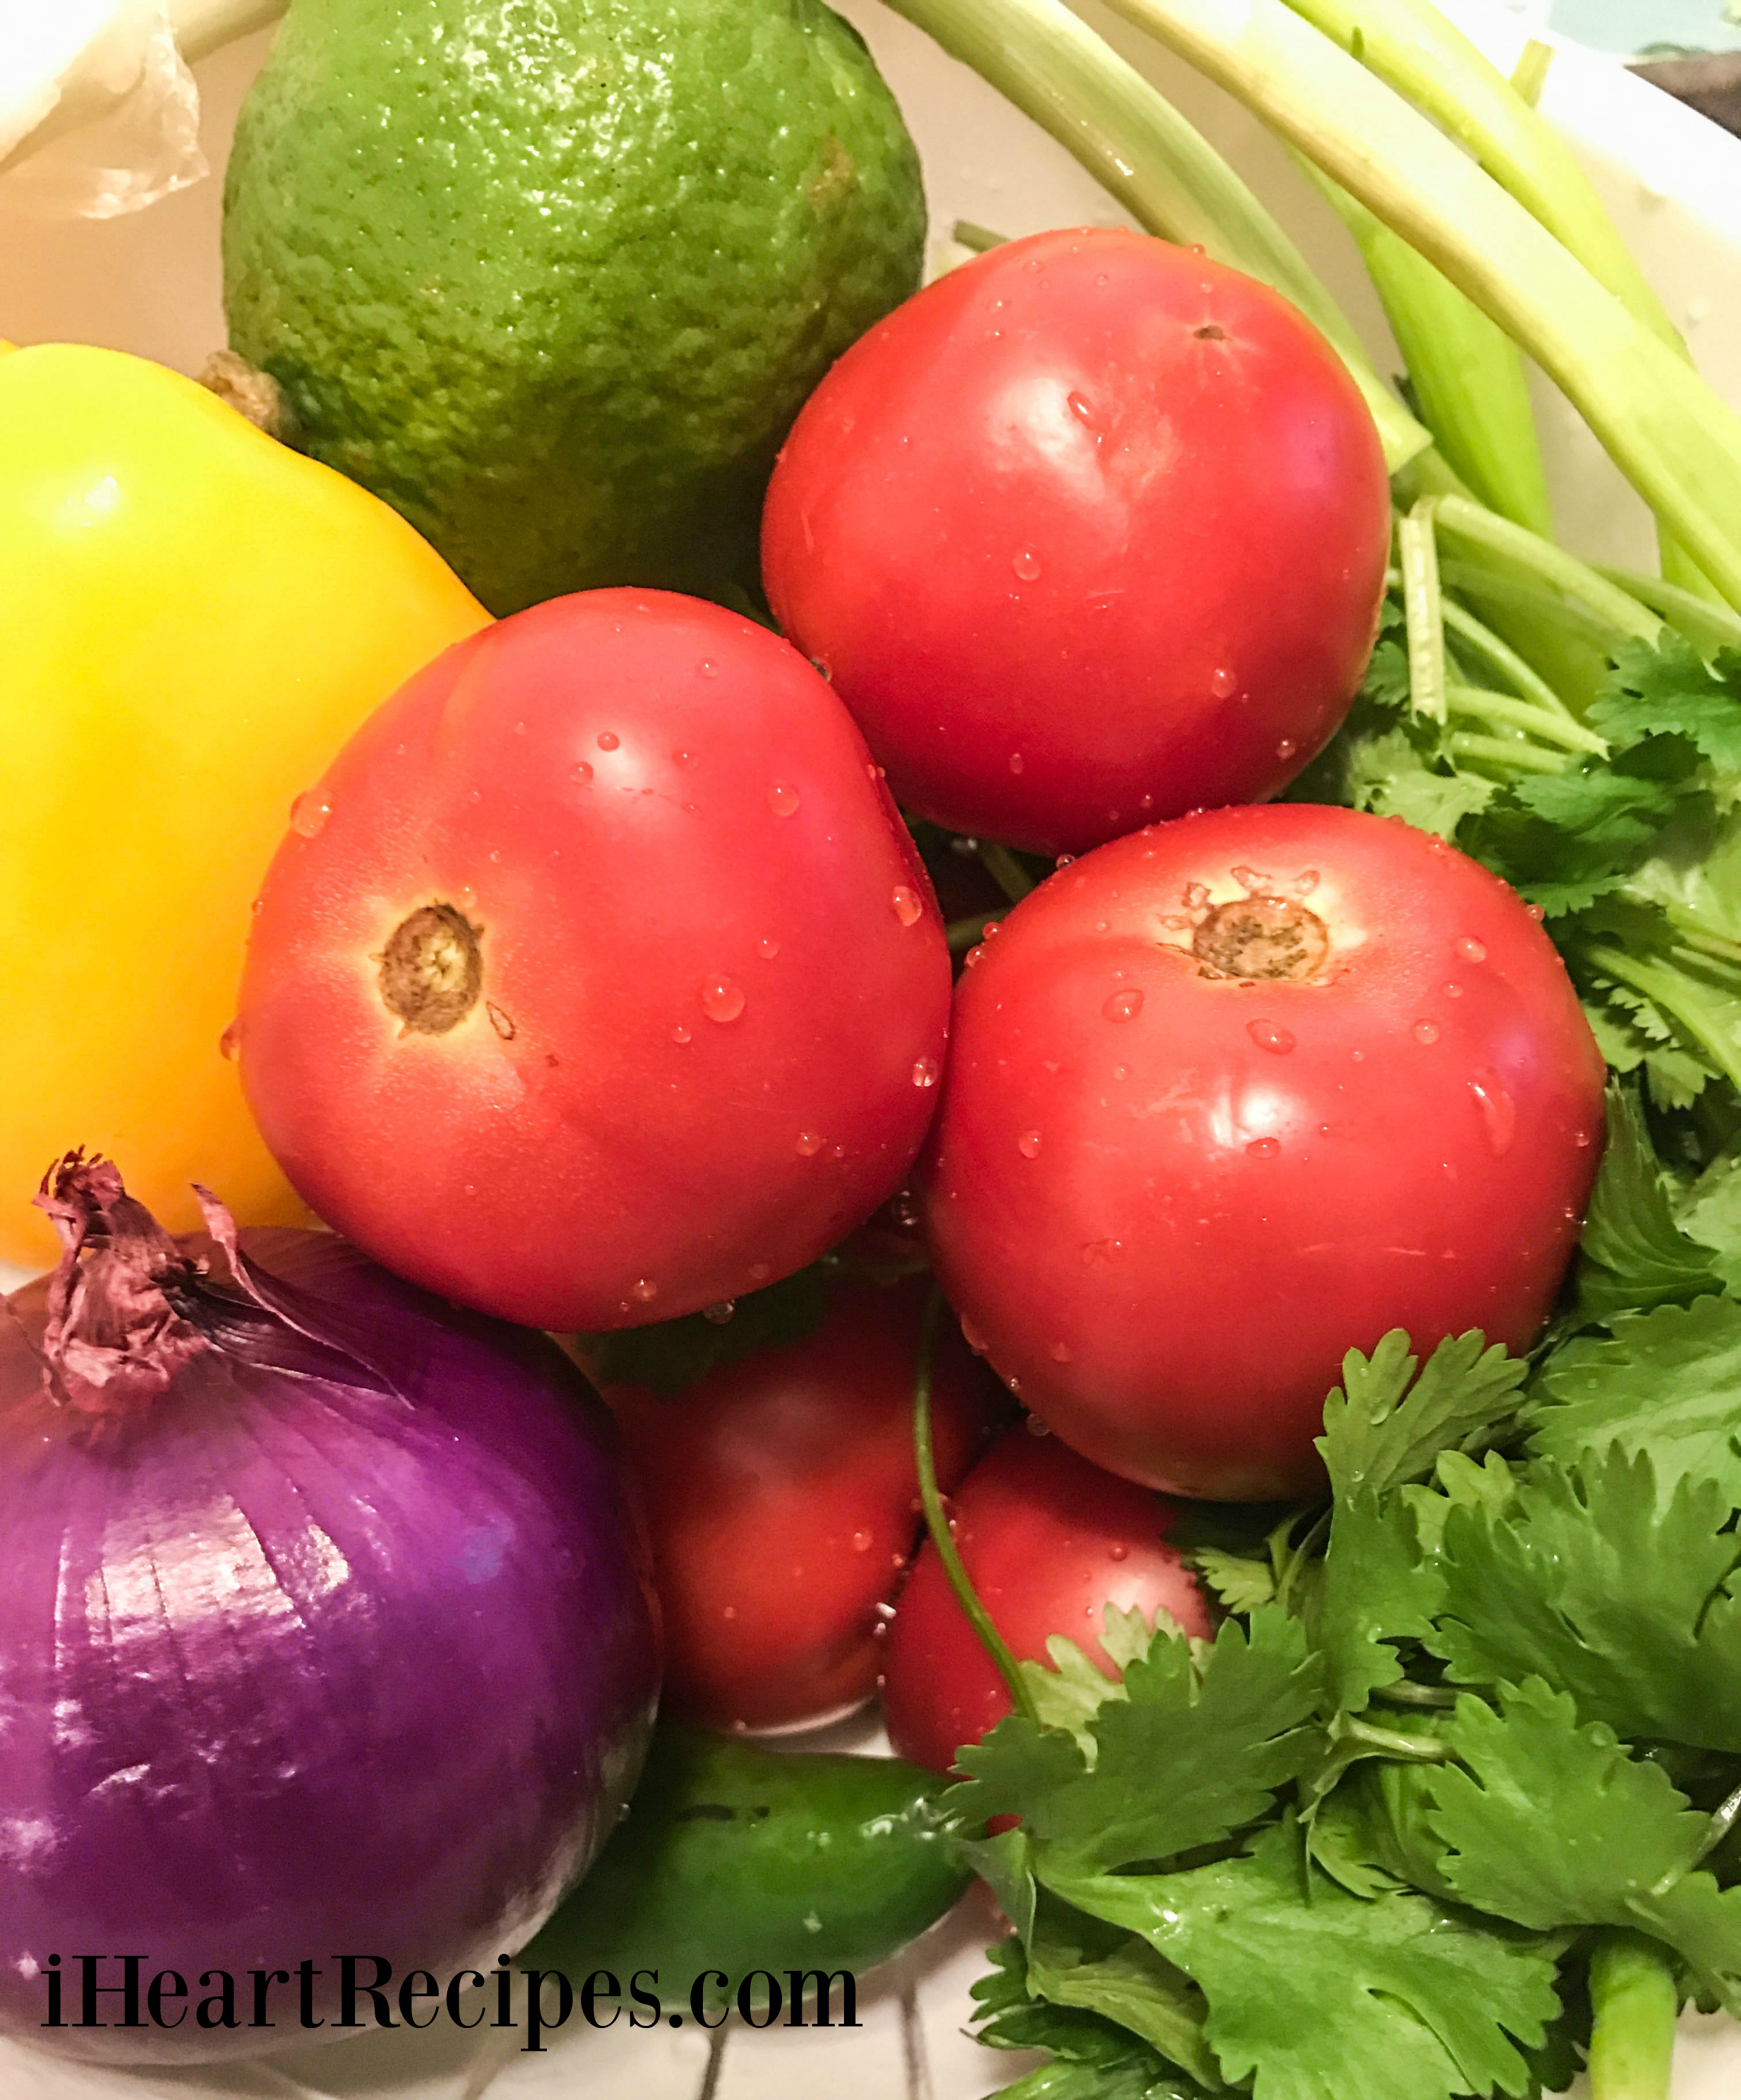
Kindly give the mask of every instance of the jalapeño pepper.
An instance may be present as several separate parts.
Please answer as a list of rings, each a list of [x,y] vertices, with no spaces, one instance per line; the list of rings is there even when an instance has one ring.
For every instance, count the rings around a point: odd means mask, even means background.
[[[585,1880],[518,1958],[523,1965],[561,1970],[573,1980],[608,1970],[624,1984],[637,1972],[657,1971],[659,1996],[681,2003],[697,1977],[722,1971],[734,1983],[752,1970],[864,1970],[890,1957],[950,1908],[969,1877],[950,1860],[934,1802],[945,1780],[901,1760],[831,1753],[772,1751],[753,1743],[672,1725],[659,1729],[626,1820]]]

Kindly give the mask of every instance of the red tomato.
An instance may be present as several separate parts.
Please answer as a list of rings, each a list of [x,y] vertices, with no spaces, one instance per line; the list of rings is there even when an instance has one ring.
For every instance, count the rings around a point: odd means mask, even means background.
[[[581,594],[531,609],[448,651],[372,717],[301,803],[263,886],[236,1031],[246,1093],[267,1143],[312,1208],[388,1268],[468,1304],[536,1326],[596,1330],[681,1314],[792,1272],[836,1242],[900,1185],[928,1122],[947,1028],[950,962],[928,879],[850,717],[800,654],[752,622],[702,602],[632,589]]]
[[[1131,232],[1086,228],[1013,240],[943,277],[893,313],[843,355],[800,414],[773,478],[764,517],[764,579],[775,613],[800,648],[827,665],[906,807],[958,829],[1049,851],[1083,849],[1155,817],[1274,794],[1327,742],[1357,690],[1374,638],[1391,529],[1385,460],[1370,413],[1338,355],[1299,312],[1267,287],[1186,249]]]
[[[924,1216],[940,1277],[966,1329],[1031,1409],[1095,1462],[1151,1485],[1210,1498],[1268,1500],[1311,1492],[1322,1484],[1313,1442],[1344,1352],[1404,1327],[1421,1352],[1470,1327],[1519,1348],[1539,1331],[1576,1240],[1602,1134],[1603,1065],[1558,955],[1514,892],[1439,840],[1394,821],[1329,807],[1238,808],[1187,818],[1117,840],[1051,878],[1011,914],[959,987],[952,1061],[923,1174]]]
[[[1177,1506],[1095,1467],[1063,1445],[1020,1428],[1003,1436],[972,1471],[953,1499],[953,1537],[976,1591],[1016,1660],[1046,1661],[1048,1636],[1065,1635],[1110,1676],[1114,1672],[1100,1639],[1104,1605],[1169,1613],[1193,1637],[1212,1631],[1210,1610],[1195,1576],[1165,1540]],[[1008,1692],[956,1599],[933,1547],[926,1542],[901,1597],[884,1644],[883,1697],[887,1732],[897,1754],[941,1771],[950,1769],[959,1745],[977,1740],[1011,1710]]]
[[[880,1603],[892,1595],[919,1528],[911,1425],[915,1352],[928,1279],[893,1288],[837,1286],[822,1327],[809,1339],[729,1364],[669,1397],[636,1385],[602,1388],[625,1434],[648,1515],[667,1643],[663,1710],[716,1727],[774,1728],[811,1720],[861,1702],[875,1690]],[[1002,1396],[949,1322],[934,1357],[933,1423],[938,1477],[950,1485],[965,1471],[994,1419]]]

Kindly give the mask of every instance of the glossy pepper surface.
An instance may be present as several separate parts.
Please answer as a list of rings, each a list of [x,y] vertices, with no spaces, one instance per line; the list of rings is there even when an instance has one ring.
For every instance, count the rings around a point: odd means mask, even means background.
[[[244,1224],[302,1215],[254,1129],[220,1040],[231,1017],[253,898],[294,802],[364,717],[417,668],[487,617],[436,554],[392,510],[337,474],[280,445],[194,382],[144,360],[86,346],[0,350],[0,958],[7,1007],[0,1059],[0,1260],[46,1261],[53,1237],[29,1200],[49,1162],[73,1145],[114,1156],[134,1192],[173,1230],[197,1224],[190,1180],[223,1188]]]
[[[660,1727],[627,1819],[594,1869],[518,1960],[520,1966],[559,1968],[575,1983],[602,1969],[615,1974],[625,1992],[637,1972],[658,1971],[642,1988],[670,2002],[686,2002],[693,1979],[721,1971],[734,1986],[752,1970],[861,1972],[888,1958],[945,1913],[966,1886],[967,1873],[951,1860],[934,1803],[946,1781],[900,1760],[832,1753],[784,1752],[681,1726]]]

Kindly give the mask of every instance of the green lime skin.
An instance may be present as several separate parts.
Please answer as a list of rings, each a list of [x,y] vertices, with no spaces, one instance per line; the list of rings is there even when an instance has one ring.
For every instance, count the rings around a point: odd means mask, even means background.
[[[294,0],[240,116],[227,175],[223,248],[231,345],[284,389],[305,448],[396,506],[497,615],[571,589],[630,583],[730,594],[754,582],[760,501],[778,446],[804,398],[843,350],[918,286],[926,227],[919,161],[898,109],[857,32],[818,0]]]
[[[685,1727],[661,1726],[626,1820],[587,1877],[517,1960],[519,1966],[561,1970],[577,1987],[588,1974],[610,1970],[625,1991],[637,1972],[657,1971],[647,1991],[681,2005],[694,1977],[723,1971],[732,1986],[757,1969],[782,1977],[793,1970],[860,1972],[889,1957],[951,1908],[969,1876],[951,1860],[934,1803],[948,1781],[899,1760],[814,1752],[782,1753]]]

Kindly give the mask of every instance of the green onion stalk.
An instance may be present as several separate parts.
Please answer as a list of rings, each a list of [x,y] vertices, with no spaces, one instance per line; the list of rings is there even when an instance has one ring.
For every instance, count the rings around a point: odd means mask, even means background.
[[[1670,532],[1729,605],[1741,610],[1741,419],[1704,384],[1676,347],[1644,323],[1559,237],[1431,119],[1354,55],[1278,0],[1114,0],[1119,11],[1232,94],[1439,271],[1556,380]],[[1429,451],[1425,430],[1383,386],[1329,293],[1244,184],[1155,89],[1056,0],[897,0],[898,10],[981,73],[1069,148],[1149,230],[1187,241],[1273,285],[1305,311],[1344,356],[1377,418],[1393,474]],[[1539,126],[1527,101],[1501,81],[1516,109]]]

